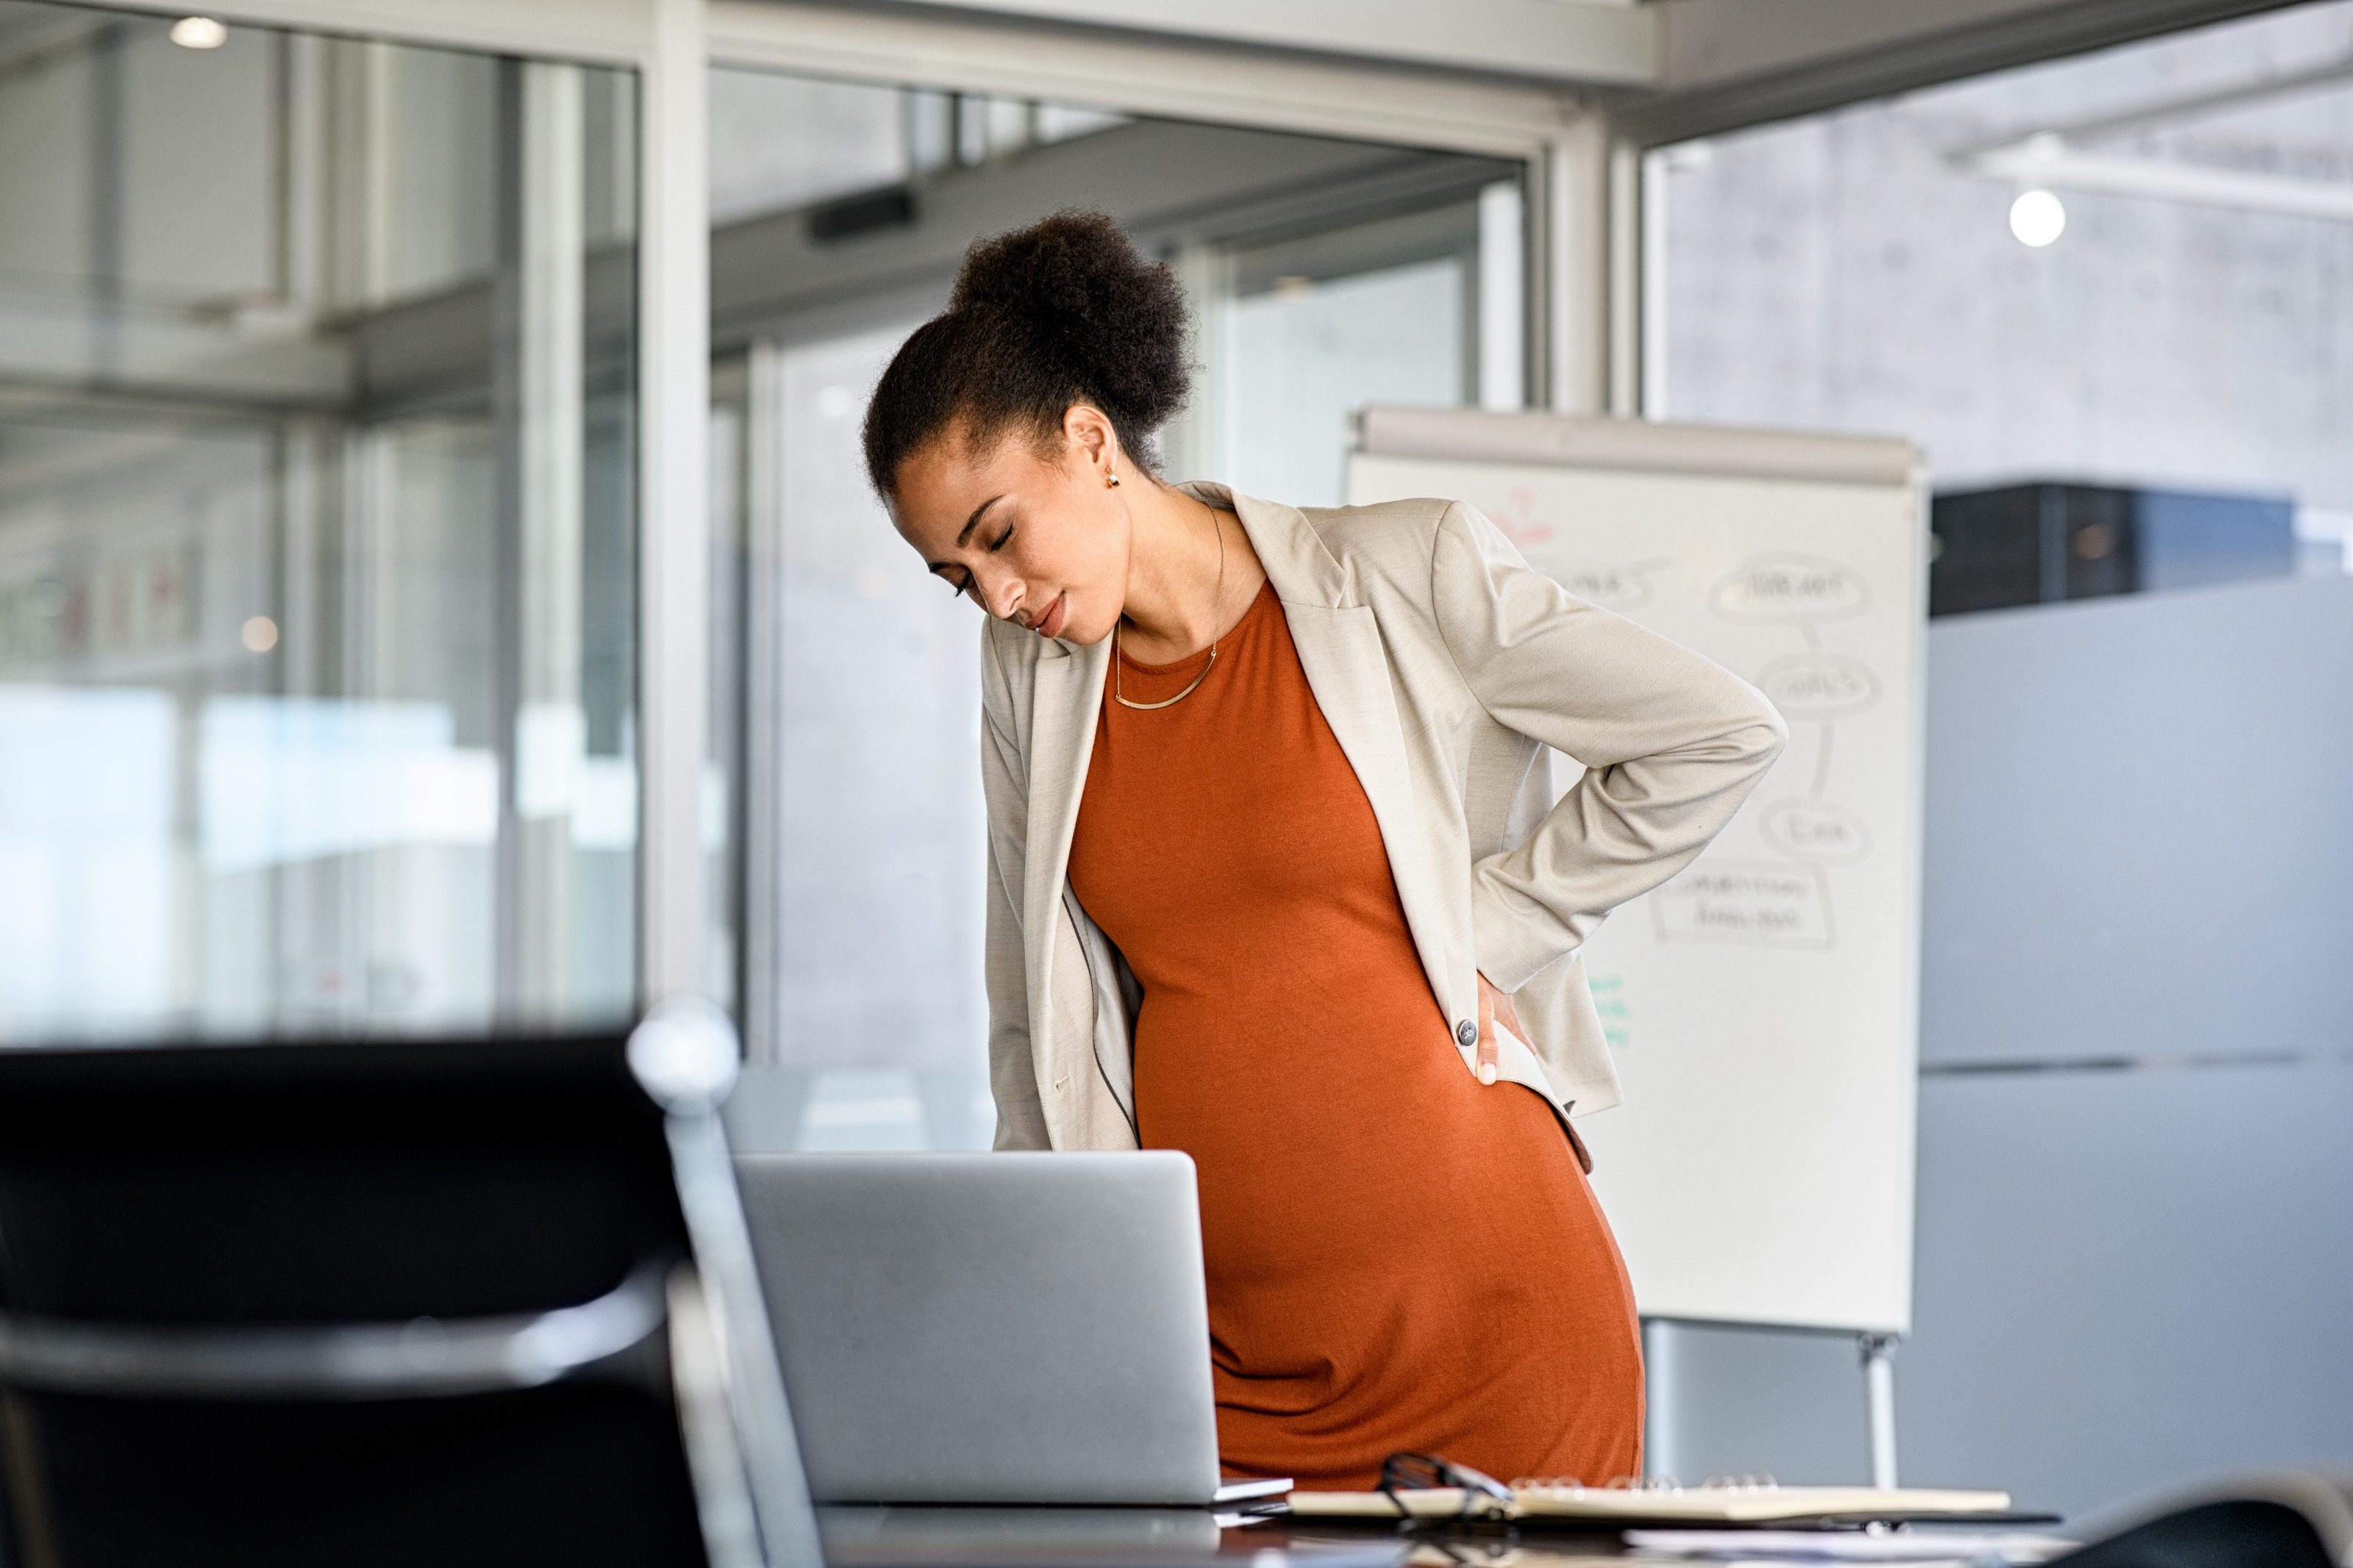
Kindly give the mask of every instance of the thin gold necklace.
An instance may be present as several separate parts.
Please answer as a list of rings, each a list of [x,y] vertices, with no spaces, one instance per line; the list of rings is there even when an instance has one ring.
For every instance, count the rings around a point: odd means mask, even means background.
[[[1219,565],[1212,607],[1213,637],[1208,660],[1195,679],[1174,697],[1156,702],[1137,702],[1124,698],[1123,662],[1121,656],[1118,626],[1114,623],[1114,700],[1130,709],[1139,710],[1154,710],[1166,708],[1182,700],[1200,686],[1214,667],[1218,652],[1218,623],[1221,619],[1223,567],[1225,558],[1221,521],[1215,508],[1210,508],[1212,521],[1219,545]]]

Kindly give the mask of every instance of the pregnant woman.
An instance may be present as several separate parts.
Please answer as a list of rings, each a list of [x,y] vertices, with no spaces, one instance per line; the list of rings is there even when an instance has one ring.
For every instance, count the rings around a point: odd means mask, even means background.
[[[1632,1292],[1567,1118],[1617,1103],[1616,1081],[1577,954],[1608,911],[1684,867],[1730,817],[1782,746],[1782,724],[1757,692],[1706,660],[1562,592],[1470,506],[1440,499],[1309,510],[1159,478],[1153,437],[1187,394],[1185,301],[1176,282],[1100,214],[1065,213],[971,249],[946,312],[914,332],[881,378],[864,427],[871,478],[928,570],[982,608],[991,1069],[1001,1149],[1181,1149],[1198,1167],[1221,1455],[1230,1472],[1367,1488],[1394,1451],[1433,1452],[1500,1476],[1608,1479],[1639,1473],[1643,1386]],[[1585,764],[1581,781],[1554,803],[1545,746]]]

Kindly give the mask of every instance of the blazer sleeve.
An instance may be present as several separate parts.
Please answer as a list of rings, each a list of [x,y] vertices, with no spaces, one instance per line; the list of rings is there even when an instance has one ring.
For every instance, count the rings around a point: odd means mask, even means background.
[[[1051,1142],[1037,1084],[1030,1043],[1026,966],[1018,906],[1027,842],[1026,765],[1008,724],[1013,704],[990,623],[982,626],[983,717],[980,763],[987,816],[987,854],[985,974],[989,1007],[989,1078],[998,1119],[993,1146],[999,1150],[1047,1150]]]
[[[1479,970],[1509,993],[1580,946],[1612,909],[1665,881],[1695,858],[1729,820],[1784,747],[1787,729],[1776,709],[1750,685],[1700,655],[1574,596],[1527,565],[1491,521],[1460,501],[1441,518],[1432,554],[1434,617],[1459,671],[1493,720],[1581,762],[1588,771],[1524,842],[1473,866],[1472,916]]]

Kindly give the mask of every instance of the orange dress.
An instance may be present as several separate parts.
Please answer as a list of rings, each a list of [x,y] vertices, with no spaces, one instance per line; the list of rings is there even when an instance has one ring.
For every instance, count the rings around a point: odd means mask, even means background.
[[[1643,1392],[1631,1289],[1610,1232],[1549,1105],[1520,1085],[1481,1086],[1465,1069],[1412,943],[1371,805],[1314,700],[1271,584],[1219,647],[1215,668],[1191,697],[1156,712],[1114,705],[1108,679],[1068,870],[1077,899],[1121,951],[1143,987],[1134,1026],[1135,1103],[1143,1144],[1186,1151],[1198,1163],[1221,1457],[1234,1474],[1296,1477],[1303,1486],[1368,1488],[1390,1452],[1430,1451],[1508,1479],[1570,1476],[1596,1484],[1639,1472]],[[1208,651],[1169,667],[1124,663],[1119,678],[1134,701],[1172,697],[1200,671]]]

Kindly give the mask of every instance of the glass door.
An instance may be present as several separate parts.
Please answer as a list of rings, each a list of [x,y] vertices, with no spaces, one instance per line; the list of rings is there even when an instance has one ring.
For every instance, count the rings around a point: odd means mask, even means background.
[[[11,0],[0,5],[0,143],[45,151],[0,160],[0,1041],[565,1024],[621,1013],[635,1004],[635,83],[627,72]]]

